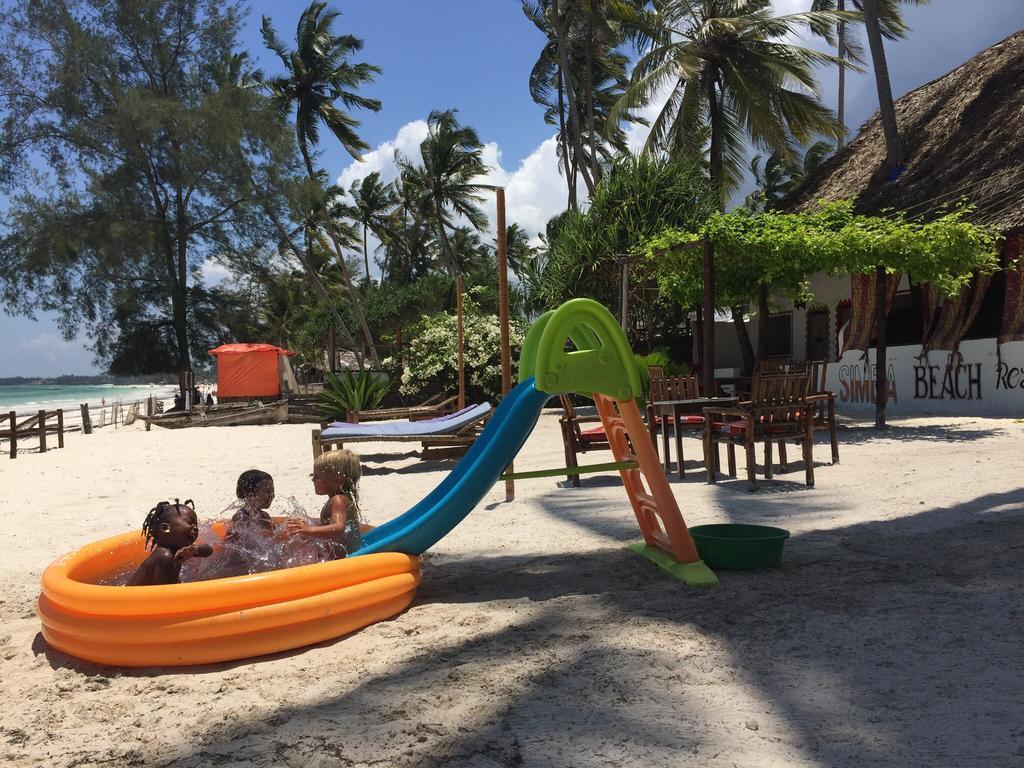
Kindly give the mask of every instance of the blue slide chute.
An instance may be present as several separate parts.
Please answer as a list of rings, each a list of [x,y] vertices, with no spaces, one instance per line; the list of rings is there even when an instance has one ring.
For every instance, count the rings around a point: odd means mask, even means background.
[[[543,407],[551,395],[537,390],[533,378],[528,378],[513,388],[502,401],[482,432],[463,458],[441,483],[416,505],[400,516],[366,533],[357,555],[391,551],[419,555],[443,538],[473,510],[513,460],[534,428]]]

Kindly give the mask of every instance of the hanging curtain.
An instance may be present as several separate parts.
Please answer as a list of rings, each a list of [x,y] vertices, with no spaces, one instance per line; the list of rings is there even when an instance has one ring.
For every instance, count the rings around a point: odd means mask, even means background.
[[[1011,235],[1007,235],[1002,246],[1002,257],[1001,262],[1005,268],[1006,283],[1004,305],[997,345],[997,350],[1005,343],[1015,341],[1024,341],[1024,232]]]
[[[967,287],[955,298],[944,297],[938,288],[929,284],[922,287],[924,302],[924,337],[922,341],[922,354],[926,355],[929,351],[938,350],[958,351],[959,344],[979,312],[991,282],[991,275],[976,273]]]
[[[877,275],[872,272],[858,275],[851,274],[851,319],[846,331],[842,352],[857,350],[867,351],[875,334],[876,295]],[[886,275],[886,316],[890,311],[900,278],[900,273]]]

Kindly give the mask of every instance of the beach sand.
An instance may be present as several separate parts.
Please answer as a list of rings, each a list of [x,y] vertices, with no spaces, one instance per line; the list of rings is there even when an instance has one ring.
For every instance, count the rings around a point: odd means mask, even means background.
[[[232,501],[235,477],[256,466],[274,474],[280,503],[292,496],[309,510],[320,509],[309,480],[310,425],[145,432],[136,428],[68,436],[66,449],[0,460],[0,758],[5,766],[585,766],[1024,766],[1024,513],[1024,425],[1015,421],[942,418],[904,421],[881,436],[865,426],[841,430],[841,465],[818,465],[816,489],[805,489],[801,464],[752,495],[742,479],[708,486],[696,461],[686,480],[671,484],[689,524],[730,521],[781,525],[792,532],[782,569],[758,572],[721,572],[717,589],[689,590],[625,548],[640,535],[620,482],[614,476],[588,476],[580,489],[561,488],[551,479],[518,482],[516,502],[506,505],[501,485],[425,558],[423,586],[409,611],[332,643],[260,659],[192,669],[118,670],[95,666],[46,649],[34,611],[41,571],[51,560],[89,541],[139,527],[147,510],[161,498],[192,497],[202,518],[214,517]],[[362,491],[367,519],[376,524],[406,509],[439,481],[452,462],[420,463],[405,444],[361,445],[365,460]],[[517,462],[517,470],[563,464],[556,412],[545,413]],[[827,461],[827,445],[817,445],[816,458]],[[687,440],[689,455],[699,456],[699,443]],[[584,461],[609,461],[605,452]]]

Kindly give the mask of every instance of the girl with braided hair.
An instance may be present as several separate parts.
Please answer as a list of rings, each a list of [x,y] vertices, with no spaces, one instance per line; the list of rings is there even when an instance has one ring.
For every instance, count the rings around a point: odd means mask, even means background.
[[[149,512],[143,523],[142,533],[146,540],[146,546],[151,549],[150,554],[126,582],[127,586],[161,585],[179,583],[181,566],[184,561],[193,557],[208,557],[214,550],[208,545],[195,542],[198,536],[198,522],[192,500],[181,502],[176,498],[174,502],[161,501]]]
[[[349,449],[325,452],[315,460],[311,476],[316,494],[329,497],[321,512],[319,525],[312,525],[301,520],[291,519],[286,522],[287,532],[298,535],[325,538],[330,541],[335,558],[341,558],[358,550],[361,545],[361,536],[359,520],[358,483],[361,476],[360,457]]]

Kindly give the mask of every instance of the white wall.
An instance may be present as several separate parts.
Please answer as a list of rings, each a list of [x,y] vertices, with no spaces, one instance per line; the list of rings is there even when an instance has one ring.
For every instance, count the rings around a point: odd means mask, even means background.
[[[888,348],[886,359],[890,398],[886,414],[895,417],[913,415],[970,415],[996,417],[1024,417],[1024,341],[1003,344],[1001,363],[997,357],[995,339],[964,340],[960,346],[961,361],[955,368],[949,368],[950,352],[931,352],[926,360],[917,358],[921,351],[921,345]],[[863,352],[849,351],[839,362],[828,365],[827,388],[836,393],[838,413],[852,416],[867,416],[874,412],[875,351],[871,349],[866,361]]]
[[[927,361],[919,359],[921,345],[890,347],[887,351],[887,368],[890,381],[890,402],[886,413],[893,417],[930,414],[943,415],[970,415],[1024,418],[1024,341],[1003,345],[1001,364],[997,356],[994,338],[962,341],[960,346],[961,362],[954,370],[948,370],[950,352],[931,352]],[[837,361],[835,314],[839,302],[850,298],[850,276],[813,275],[810,282],[814,298],[805,308],[793,308],[792,302],[781,300],[772,301],[773,312],[792,311],[792,359],[804,359],[806,352],[806,312],[821,306],[829,310],[830,342],[827,388],[836,393],[838,413],[853,416],[868,416],[874,411],[874,349],[866,359],[862,351],[849,351]],[[716,368],[738,368],[742,366],[735,330],[731,323],[716,322]],[[751,318],[747,327],[756,350],[757,344],[757,318]],[[904,275],[899,290],[909,289]]]

